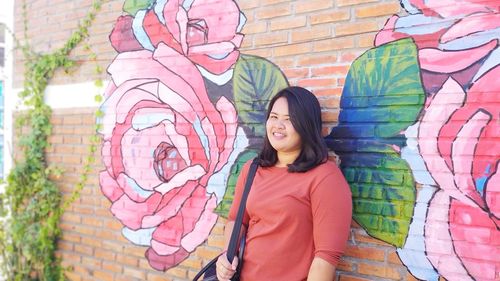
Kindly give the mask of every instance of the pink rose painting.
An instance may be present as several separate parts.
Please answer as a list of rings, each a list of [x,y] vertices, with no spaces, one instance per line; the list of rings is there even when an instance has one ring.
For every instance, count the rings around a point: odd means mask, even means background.
[[[500,180],[498,168],[500,160],[500,95],[500,47],[500,1],[477,1],[430,1],[410,0],[401,2],[410,15],[391,17],[384,28],[378,34],[375,41],[376,47],[403,38],[412,38],[417,46],[422,80],[427,97],[420,119],[405,135],[410,139],[408,148],[415,154],[406,158],[412,167],[417,182],[423,185],[418,202],[428,202],[416,207],[413,229],[414,238],[409,237],[404,248],[399,250],[400,257],[416,277],[423,280],[437,280],[439,275],[448,280],[497,280],[500,273]],[[421,212],[426,213],[425,225],[417,226]],[[417,247],[425,247],[425,256],[414,253]],[[429,176],[422,176],[421,164],[425,164]]]
[[[264,117],[264,111],[248,116],[243,113],[248,100],[267,100],[279,89],[287,85],[286,79],[278,68],[260,57],[241,55],[238,49],[244,36],[240,33],[246,19],[233,0],[204,0],[184,1],[174,0],[140,1],[126,0],[124,6],[125,15],[119,17],[110,36],[111,45],[119,53],[107,69],[112,79],[105,93],[105,100],[102,106],[102,157],[105,168],[100,174],[101,191],[111,202],[110,211],[123,226],[122,235],[135,245],[145,247],[145,257],[155,270],[166,270],[176,266],[206,241],[220,214],[226,213],[234,190],[237,167],[253,155],[248,149],[252,144],[246,134],[259,127]],[[276,82],[255,86],[247,76],[274,75],[280,79],[267,79]]]

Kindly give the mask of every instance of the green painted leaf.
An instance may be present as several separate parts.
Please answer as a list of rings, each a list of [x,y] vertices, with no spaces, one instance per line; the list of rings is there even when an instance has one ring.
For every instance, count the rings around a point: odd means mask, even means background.
[[[265,134],[265,118],[268,103],[273,96],[280,90],[288,86],[288,82],[286,78],[279,68],[271,62],[259,57],[247,55],[241,55],[234,69],[233,83],[234,99],[240,122],[244,123],[250,129],[249,133],[253,136],[262,138]]]
[[[227,218],[232,202],[234,198],[234,193],[237,179],[244,164],[251,159],[256,157],[258,153],[254,150],[246,150],[240,154],[235,162],[231,168],[230,176],[229,177],[228,182],[224,196],[222,200],[216,208],[215,212],[224,217]]]
[[[133,16],[135,16],[138,11],[141,10],[146,9],[150,7],[154,1],[155,0],[126,0],[124,3],[123,7],[123,11],[124,11]]]
[[[347,76],[342,96],[341,105],[342,110],[339,116],[339,122],[360,123],[375,123],[388,122],[395,124],[390,128],[385,128],[385,135],[395,135],[405,129],[415,121],[423,106],[425,95],[422,85],[416,47],[411,39],[404,39],[383,45],[368,51],[358,58],[352,65]]]
[[[411,39],[403,39],[368,50],[352,64],[347,77],[341,100],[341,111],[339,117],[339,126],[335,127],[327,140],[329,147],[338,152],[341,159],[342,169],[351,187],[354,202],[353,217],[370,235],[398,247],[402,246],[409,230],[409,223],[412,216],[415,202],[415,183],[409,164],[394,150],[394,146],[404,146],[406,139],[400,133],[416,121],[425,101],[425,94],[422,86],[416,46]]]

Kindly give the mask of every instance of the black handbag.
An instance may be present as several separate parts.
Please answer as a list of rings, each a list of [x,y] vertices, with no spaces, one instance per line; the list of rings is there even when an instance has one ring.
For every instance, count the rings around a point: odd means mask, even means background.
[[[240,203],[237,215],[231,235],[230,241],[228,246],[227,255],[228,260],[231,264],[237,253],[238,255],[239,263],[235,275],[230,279],[233,281],[239,281],[243,262],[243,255],[245,246],[246,236],[245,232],[240,235],[241,226],[246,207],[246,202],[258,165],[258,161],[256,157],[252,162],[249,171]],[[217,280],[216,269],[216,262],[220,255],[213,259],[204,267],[203,267],[193,279],[193,281],[203,280],[204,281],[212,281]]]

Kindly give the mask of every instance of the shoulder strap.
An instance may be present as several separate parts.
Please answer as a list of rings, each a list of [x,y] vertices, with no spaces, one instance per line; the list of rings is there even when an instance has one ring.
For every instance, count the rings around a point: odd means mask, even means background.
[[[230,240],[228,247],[227,254],[228,261],[232,263],[233,260],[237,253],[238,246],[237,245],[239,240],[242,222],[246,207],[246,203],[249,192],[258,167],[258,159],[254,158],[252,162],[247,176],[245,185],[242,197],[240,203],[236,219],[234,225]]]

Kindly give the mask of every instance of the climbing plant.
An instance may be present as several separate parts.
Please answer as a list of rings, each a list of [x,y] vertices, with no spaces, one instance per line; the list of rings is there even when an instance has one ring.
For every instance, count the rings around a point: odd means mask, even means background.
[[[84,161],[84,166],[79,180],[68,199],[63,199],[61,192],[52,179],[60,176],[63,171],[56,167],[48,166],[46,158],[46,151],[49,146],[48,140],[52,130],[50,122],[51,109],[44,101],[44,92],[57,69],[67,70],[77,65],[70,57],[71,51],[89,37],[89,29],[104,0],[94,0],[91,8],[64,45],[51,53],[45,54],[35,52],[29,42],[27,35],[27,3],[23,0],[24,40],[22,44],[14,37],[18,48],[22,50],[25,62],[24,85],[19,97],[25,109],[22,115],[17,118],[16,127],[22,129],[22,133],[18,134],[14,166],[7,177],[5,191],[0,197],[0,240],[1,266],[3,277],[9,280],[65,280],[63,267],[56,255],[57,241],[61,233],[59,221],[64,212],[79,196],[81,191],[86,184],[94,160],[94,155],[99,139],[97,135],[92,136],[88,156]],[[96,61],[96,56],[87,42],[83,48],[91,53],[88,59]],[[99,75],[103,70],[96,66],[96,71]],[[97,80],[96,85],[101,86],[103,81]],[[101,112],[97,110],[96,117],[102,116]],[[100,128],[96,125],[96,132]]]

